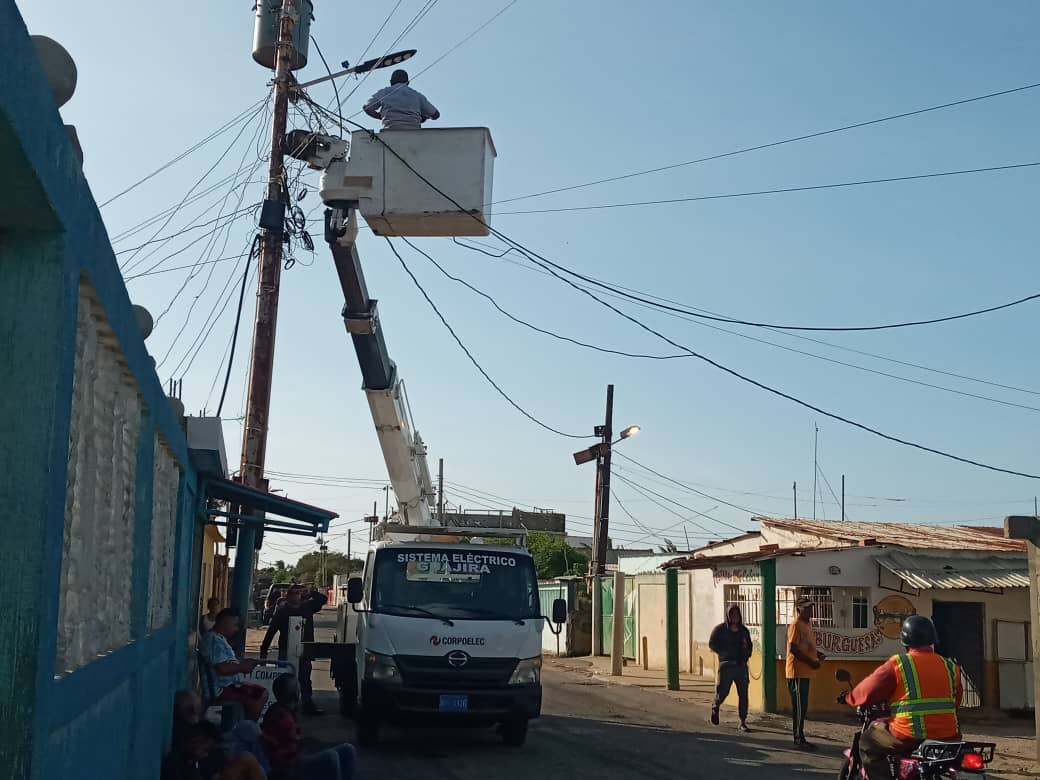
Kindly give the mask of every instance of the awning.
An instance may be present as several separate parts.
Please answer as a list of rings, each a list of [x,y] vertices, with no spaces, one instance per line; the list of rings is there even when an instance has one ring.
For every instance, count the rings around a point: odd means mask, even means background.
[[[990,589],[1029,586],[1027,555],[973,555],[969,553],[934,555],[916,554],[893,551],[873,559],[883,568],[902,580],[911,587],[919,589]]]
[[[252,524],[268,532],[313,536],[327,532],[331,520],[338,517],[337,513],[267,492],[246,487],[231,480],[207,478],[203,483],[203,513],[223,518],[217,521],[215,525],[227,525],[228,520]],[[209,498],[226,502],[232,507],[230,511],[206,509]]]

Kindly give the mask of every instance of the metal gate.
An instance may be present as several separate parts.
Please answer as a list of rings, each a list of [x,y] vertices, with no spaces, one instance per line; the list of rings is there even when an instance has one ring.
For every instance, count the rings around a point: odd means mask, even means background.
[[[624,593],[624,639],[623,654],[625,658],[636,659],[635,595],[634,577],[626,577]],[[604,653],[609,655],[612,647],[613,637],[614,582],[612,578],[604,578],[600,580],[601,592],[601,621]]]
[[[996,642],[999,682],[999,705],[1002,710],[1025,710],[1034,708],[1033,692],[1033,663],[1030,657],[1030,624],[1026,622],[998,621],[996,621]]]

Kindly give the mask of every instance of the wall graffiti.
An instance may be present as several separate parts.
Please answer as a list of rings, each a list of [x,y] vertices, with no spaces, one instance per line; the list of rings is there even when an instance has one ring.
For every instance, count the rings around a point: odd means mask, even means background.
[[[905,618],[916,614],[916,609],[911,601],[902,595],[888,595],[880,600],[873,608],[875,626],[886,638],[895,640],[900,638],[901,626]]]
[[[713,569],[713,576],[714,584],[717,585],[723,581],[729,584],[761,584],[761,574],[758,565],[753,566],[722,568],[717,568]]]
[[[877,627],[865,634],[850,636],[816,630],[815,635],[818,648],[830,653],[846,655],[861,655],[866,654],[874,650],[882,644],[886,637],[882,630]]]

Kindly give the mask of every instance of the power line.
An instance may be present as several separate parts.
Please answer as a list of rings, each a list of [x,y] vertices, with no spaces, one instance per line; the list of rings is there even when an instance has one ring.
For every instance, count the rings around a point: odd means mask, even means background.
[[[406,273],[461,349],[471,362],[488,382],[505,400],[525,417],[544,429],[561,436],[574,439],[586,439],[593,438],[587,435],[570,434],[546,424],[522,407],[505,392],[491,377],[475,358],[451,326],[410,269],[397,249],[387,236],[386,242]]]
[[[631,294],[555,263],[537,254],[499,232],[489,227],[496,236],[515,245],[527,259],[537,264],[536,258],[568,275],[624,298],[639,302],[657,309],[681,313],[699,319],[777,330],[842,332],[887,330],[941,323],[973,317],[1013,307],[1040,298],[1040,292],[1005,303],[958,314],[929,319],[868,326],[817,326],[783,325],[745,320],[736,318],[709,315],[693,310],[666,305]],[[588,289],[582,288],[550,271],[553,275],[585,293],[609,308],[613,307],[597,298]],[[623,316],[628,316],[614,309]]]
[[[621,475],[615,475],[619,479],[630,487],[644,494],[645,497],[650,498],[646,494],[652,495],[689,512],[691,512],[726,527],[744,534],[744,529],[710,515],[704,512],[701,512],[676,501],[645,486],[635,482]],[[698,526],[707,533],[713,533],[711,530],[702,526]],[[694,520],[687,520],[693,524]]]
[[[1039,475],[996,466],[960,456],[898,437],[821,408],[792,395],[753,379],[675,341],[603,300],[590,291],[580,287],[551,268],[557,268],[570,275],[581,276],[528,249],[518,242],[491,227],[480,217],[468,211],[453,198],[431,182],[402,157],[379,135],[372,133],[398,160],[436,192],[487,229],[498,238],[516,247],[533,263],[541,265],[555,277],[585,294],[620,316],[675,347],[685,351],[717,369],[755,387],[821,414],[889,441],[944,457],[948,459],[996,472],[1033,479],[1040,479]]]
[[[123,254],[130,252],[130,256],[125,260],[126,265],[121,269],[125,272],[133,269],[132,261],[144,246],[154,243],[157,237],[170,223],[188,199],[202,183],[223,161],[248,127],[249,122],[243,124],[236,135],[214,163],[202,175],[191,187],[184,196],[176,208],[168,215],[163,223],[156,231],[150,240],[141,245],[130,250],[125,250],[116,254]],[[249,119],[254,119],[260,116],[264,110],[262,105]]]
[[[268,97],[266,96],[250,106],[231,120],[194,145],[120,192],[98,205],[103,208],[117,199],[127,194],[186,157],[240,122],[257,107],[267,103]]]
[[[945,171],[913,175],[790,187],[663,199],[540,209],[507,211],[496,211],[494,216],[542,214],[601,210],[731,199],[825,190],[921,180],[964,175],[1006,171],[1040,166],[1040,162],[1027,162],[1007,165]]]
[[[494,297],[462,279],[451,274],[436,260],[429,254],[415,245],[406,238],[401,239],[414,250],[425,257],[447,278],[465,287],[489,301],[499,312],[510,320],[541,334],[585,348],[604,353],[628,357],[658,360],[686,359],[690,356],[685,354],[659,355],[633,353],[600,346],[580,341],[537,326],[510,313],[500,306]]]
[[[899,113],[780,140],[686,161],[587,182],[514,197],[493,202],[497,205],[552,194],[584,188],[670,170],[807,140],[900,119],[905,118],[1034,89],[1040,86],[1039,82],[1022,86],[905,112]]]
[[[775,329],[769,329],[777,334],[868,357],[875,359],[967,381],[1031,395],[1040,395],[1039,391],[937,368],[827,341],[798,333]],[[511,264],[528,271],[551,276],[546,270],[504,257],[509,253],[518,251],[510,245],[504,252],[499,253],[487,251],[479,247],[464,243],[453,238],[453,242],[464,248]],[[783,349],[781,345],[701,322],[691,315],[685,315],[674,312],[661,312],[667,315],[733,335],[771,345]],[[616,288],[679,306],[685,305],[680,302],[630,287],[598,279],[596,280]],[[725,316],[713,311],[690,306],[694,311],[719,316]],[[654,306],[632,302],[636,305],[652,310],[656,310]],[[609,295],[617,299],[628,300],[618,295]],[[824,358],[813,353],[799,353]]]
[[[477,35],[496,20],[514,5],[519,0],[511,0],[492,16],[462,39],[438,57],[425,68],[417,73],[414,78],[418,78]]]
[[[745,339],[797,354],[891,379],[1006,406],[1040,412],[1040,407],[1017,403],[952,388],[887,372],[798,349],[746,334],[693,320],[695,324]],[[692,357],[688,354],[657,355],[629,352],[584,342],[535,325],[507,311],[490,295],[464,280],[451,274],[433,257],[406,239],[402,239],[414,250],[424,256],[447,278],[460,284],[489,301],[497,311],[510,320],[541,334],[591,350],[630,358],[660,360],[687,359]]]
[[[230,349],[230,354],[216,416],[220,417],[224,404],[232,370],[243,307],[246,288],[251,265],[248,261],[243,275]],[[256,234],[249,256],[249,260],[259,256],[261,234]]]
[[[241,260],[245,253],[235,255],[231,255],[191,264],[156,270],[144,272],[125,277],[123,282],[128,282],[145,276],[149,276],[178,271],[191,269],[200,266],[225,262],[233,260]]]

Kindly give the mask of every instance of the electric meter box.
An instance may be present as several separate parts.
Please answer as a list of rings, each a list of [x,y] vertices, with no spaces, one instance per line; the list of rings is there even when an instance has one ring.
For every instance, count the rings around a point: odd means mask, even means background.
[[[327,204],[357,203],[359,211],[375,234],[383,236],[488,236],[489,207],[492,199],[493,165],[497,154],[488,128],[431,128],[415,130],[383,130],[374,139],[366,130],[352,133],[349,159],[333,162],[322,175],[321,198]]]

